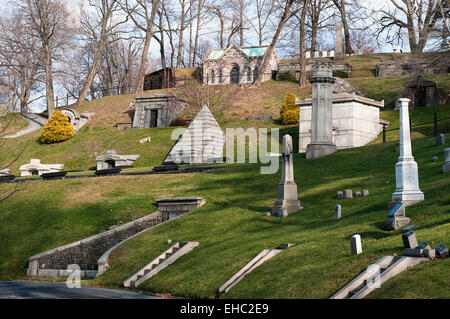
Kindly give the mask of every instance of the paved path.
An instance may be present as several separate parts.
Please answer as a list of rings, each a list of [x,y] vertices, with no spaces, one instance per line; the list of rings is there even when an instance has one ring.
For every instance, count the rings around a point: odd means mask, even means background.
[[[162,299],[159,297],[119,290],[89,287],[73,288],[69,288],[64,284],[53,284],[30,282],[20,282],[0,281],[0,299]]]
[[[31,113],[27,113],[29,114],[22,114],[22,115],[29,123],[28,127],[13,134],[5,136],[4,138],[16,138],[24,135],[37,130],[44,126],[47,121],[47,119],[39,115]]]

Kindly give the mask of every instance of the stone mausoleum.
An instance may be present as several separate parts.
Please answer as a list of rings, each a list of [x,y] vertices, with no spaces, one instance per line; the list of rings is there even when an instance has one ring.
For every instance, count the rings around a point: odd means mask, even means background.
[[[262,64],[263,57],[269,46],[251,47],[240,47],[232,43],[225,49],[218,49],[209,51],[203,62],[203,84],[215,85],[222,84],[235,84],[254,83],[259,74]],[[276,77],[279,61],[275,49],[269,58],[268,71],[262,76],[262,81],[267,81]]]
[[[50,173],[61,172],[64,166],[64,164],[41,164],[40,159],[32,159],[31,158],[30,163],[20,166],[21,176],[39,176],[45,173]]]
[[[152,95],[140,96],[135,97],[136,107],[133,120],[132,128],[141,128],[164,127],[169,126],[172,121],[176,119],[178,115],[184,108],[186,103],[172,94],[150,94]]]
[[[384,106],[384,101],[377,101],[354,94],[346,93],[338,93],[332,95],[332,120],[333,142],[338,149],[343,149],[363,146],[376,138],[382,129],[382,124],[380,124],[379,110]],[[295,103],[300,107],[299,136],[299,153],[305,153],[307,146],[311,141],[312,99],[308,98]]]

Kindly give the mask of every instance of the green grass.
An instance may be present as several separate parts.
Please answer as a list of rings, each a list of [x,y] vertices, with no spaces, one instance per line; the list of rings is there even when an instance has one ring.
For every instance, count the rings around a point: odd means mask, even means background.
[[[15,133],[27,127],[28,123],[20,114],[16,113],[11,113],[4,116],[0,117],[0,124],[1,122],[0,131],[0,137],[3,136]]]
[[[260,175],[260,164],[225,164],[223,169],[191,174],[124,176],[70,179],[53,181],[36,181],[20,184],[24,189],[0,205],[0,279],[9,280],[25,279],[27,261],[30,256],[98,233],[156,211],[154,199],[161,197],[201,196],[208,201],[203,207],[174,221],[155,228],[129,241],[114,252],[110,258],[111,269],[103,275],[83,284],[120,288],[124,280],[169,247],[163,243],[169,238],[173,241],[200,241],[200,246],[139,287],[141,291],[184,297],[214,298],[220,285],[264,248],[274,248],[283,241],[297,244],[263,264],[222,298],[327,298],[382,255],[402,254],[401,231],[389,232],[383,229],[387,213],[386,205],[395,189],[394,167],[398,156],[395,150],[398,130],[387,134],[387,144],[381,144],[381,137],[364,147],[341,151],[324,158],[307,161],[303,155],[295,154],[295,177],[304,210],[284,219],[261,216],[273,206],[280,175]],[[146,171],[161,163],[173,143],[170,138],[173,127],[122,131],[112,127],[133,97],[128,95],[92,101],[83,106],[85,111],[94,111],[97,115],[69,141],[53,145],[45,145],[38,142],[39,131],[13,140],[7,140],[1,151],[1,163],[8,161],[27,145],[24,153],[12,167],[14,174],[18,174],[18,167],[33,158],[40,158],[43,163],[65,163],[65,170],[82,170],[69,175],[94,174],[95,157],[112,148],[123,154],[141,154],[134,167],[123,172]],[[407,209],[407,214],[418,227],[417,234],[419,241],[425,240],[434,246],[441,241],[450,246],[450,197],[449,193],[450,177],[442,173],[444,146],[436,147],[432,136],[432,124],[412,129],[414,156],[419,166],[420,184],[426,200]],[[294,149],[298,149],[298,126],[282,126],[276,120],[243,121],[241,116],[277,113],[287,91],[295,92],[300,98],[309,97],[311,88],[299,89],[295,83],[270,81],[262,84],[261,88],[239,92],[239,98],[216,110],[222,128],[231,127],[280,128],[280,135],[292,134]],[[432,298],[450,298],[448,287],[448,261],[435,260],[419,266],[400,275],[375,292],[371,297]],[[395,98],[397,88],[407,78],[361,79],[359,83],[373,99]],[[448,105],[410,110],[412,124],[431,121],[433,112],[437,112],[439,118],[450,116]],[[348,200],[333,199],[334,191],[348,189],[358,190],[369,189],[370,196]],[[363,241],[363,255],[350,256],[349,236],[359,232]],[[380,114],[381,118],[391,121],[389,129],[398,127],[398,112],[386,107]],[[446,89],[449,85],[449,74],[434,76],[440,87]],[[333,211],[336,203],[342,204],[342,220],[333,221]],[[450,133],[449,121],[439,123],[439,133]],[[0,194],[13,190],[14,184],[0,184]],[[152,138],[150,143],[140,144],[139,140],[148,136]],[[99,112],[110,107],[114,112],[109,113]],[[440,161],[432,162],[431,158],[437,155]]]

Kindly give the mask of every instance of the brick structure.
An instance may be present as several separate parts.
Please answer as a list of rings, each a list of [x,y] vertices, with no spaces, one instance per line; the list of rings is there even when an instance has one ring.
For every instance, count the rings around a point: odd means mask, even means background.
[[[203,84],[216,85],[220,84],[253,83],[257,77],[261,69],[263,58],[268,46],[254,47],[240,47],[232,43],[225,49],[210,50],[203,62]],[[267,70],[263,75],[262,81],[266,81],[276,77],[278,66],[278,58],[274,49],[270,59]]]

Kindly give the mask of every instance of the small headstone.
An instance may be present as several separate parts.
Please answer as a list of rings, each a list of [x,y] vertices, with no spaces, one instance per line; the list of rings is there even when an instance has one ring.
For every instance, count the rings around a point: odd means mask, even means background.
[[[399,152],[400,152],[400,144],[398,141],[396,144],[396,151]]]
[[[428,243],[424,241],[425,242],[422,242],[415,248],[420,249],[431,249],[431,247]]]
[[[336,198],[339,199],[343,199],[344,197],[344,193],[341,191],[337,191],[336,194]]]
[[[436,257],[436,251],[433,249],[424,249],[422,253],[423,258],[424,257],[427,257],[431,259],[437,258]]]
[[[416,248],[418,245],[415,233],[412,231],[408,231],[402,235],[402,239],[404,247],[405,248]]]
[[[447,247],[442,243],[439,243],[434,249],[439,257],[442,258],[447,258],[449,255],[449,251]]]
[[[363,190],[362,192],[362,196],[368,196],[369,195],[369,191],[367,190]]]
[[[320,57],[320,52],[318,51],[314,51],[314,58],[316,58]]]
[[[344,191],[344,198],[348,199],[349,198],[353,198],[353,194],[351,189],[348,189]]]
[[[167,239],[165,242],[165,244],[171,244],[172,242],[172,240],[171,239]]]
[[[336,206],[335,204],[334,215],[334,219],[336,220],[341,218],[341,205],[337,204]]]
[[[436,146],[446,145],[445,144],[445,135],[443,134],[437,134],[436,137]]]
[[[329,57],[334,57],[335,55],[335,51],[333,50],[332,49],[329,53]]]
[[[387,218],[386,223],[388,230],[394,230],[402,228],[410,222],[409,218],[405,216],[405,205],[402,203],[397,203],[392,209],[389,213]]]
[[[445,173],[450,172],[450,148],[446,148],[444,149],[444,153],[445,161],[443,167],[443,173]]]
[[[433,158],[432,156],[432,161],[434,162],[438,161],[439,157],[438,159],[438,156],[434,156]]]
[[[286,249],[291,247],[295,245],[294,244],[288,243],[281,243],[278,248],[279,249]]]
[[[362,194],[359,190],[358,192],[355,192],[353,193],[353,197],[361,197],[362,195]]]
[[[140,144],[149,143],[151,141],[151,137],[148,137],[140,140]]]
[[[311,58],[311,54],[310,51],[306,51],[305,56],[306,60],[307,59]]]
[[[323,51],[322,53],[322,57],[327,57],[328,53],[327,51]]]
[[[408,226],[403,229],[403,233],[405,233],[409,231],[413,231],[417,229],[416,225],[413,224],[413,225]]]
[[[262,215],[265,216],[271,216],[271,212],[269,211],[267,212],[266,212]]]
[[[362,251],[361,238],[359,234],[355,234],[350,238],[350,242],[351,250],[352,255],[357,255],[361,253],[362,253]]]

